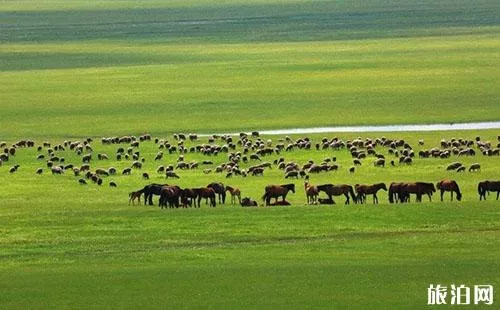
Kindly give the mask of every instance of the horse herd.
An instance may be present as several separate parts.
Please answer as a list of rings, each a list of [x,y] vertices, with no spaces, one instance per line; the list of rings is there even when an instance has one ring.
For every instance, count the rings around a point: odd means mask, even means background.
[[[362,204],[367,201],[367,196],[372,195],[373,204],[379,204],[377,193],[381,190],[388,192],[388,199],[390,203],[410,203],[411,195],[415,195],[415,201],[420,202],[425,194],[431,202],[433,194],[438,190],[440,191],[440,198],[443,202],[445,192],[450,192],[452,202],[454,194],[459,202],[462,198],[462,193],[456,181],[447,179],[435,183],[421,182],[391,182],[388,188],[385,183],[367,184],[357,184],[353,186],[348,184],[332,184],[312,185],[307,178],[304,182],[304,189],[306,197],[306,204],[322,204],[331,205],[335,204],[334,196],[345,196],[345,205],[351,202]],[[216,207],[217,201],[221,204],[225,204],[227,191],[231,196],[231,204],[235,204],[237,199],[239,204],[244,207],[259,206],[258,202],[249,197],[241,198],[241,192],[239,188],[224,185],[223,183],[213,182],[204,187],[183,189],[176,185],[160,184],[150,184],[139,190],[129,193],[129,203],[135,204],[135,200],[141,201],[141,196],[144,196],[144,204],[153,205],[153,195],[159,196],[159,208],[166,208],[192,207],[200,208],[203,199],[212,207]],[[296,193],[295,183],[278,185],[269,185],[264,188],[264,193],[261,198],[266,206],[291,205],[286,199],[289,192]],[[478,184],[479,200],[486,200],[486,195],[492,192],[497,192],[496,198],[498,201],[500,194],[500,181],[483,181]],[[321,192],[325,193],[328,198],[318,198]]]

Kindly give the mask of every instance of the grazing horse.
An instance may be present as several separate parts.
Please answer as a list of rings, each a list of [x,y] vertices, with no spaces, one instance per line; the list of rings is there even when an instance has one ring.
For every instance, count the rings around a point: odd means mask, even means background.
[[[204,188],[193,188],[192,190],[196,192],[197,194],[198,199],[197,200],[198,204],[198,208],[200,207],[200,203],[202,198],[206,198],[210,199],[210,203],[211,207],[216,207],[216,194],[215,190],[211,187],[208,187]]]
[[[161,195],[161,191],[163,186],[168,186],[168,184],[157,184],[153,183],[148,185],[147,185],[143,188],[144,196],[144,204],[147,205],[145,204],[153,205],[153,201],[152,199],[153,195],[157,195],[159,196]]]
[[[450,191],[451,193],[451,201],[453,201],[453,191],[454,193],[455,191],[457,200],[460,201],[462,197],[459,187],[456,181],[452,180],[445,179],[440,181],[436,183],[436,188],[440,190],[440,197],[442,202],[443,200],[443,196],[445,191]]]
[[[140,204],[140,198],[141,196],[144,192],[144,190],[141,190],[137,191],[129,193],[129,206],[131,201],[134,206],[135,203],[136,198]]]
[[[402,188],[405,183],[399,182],[400,183],[392,182],[389,187],[388,194],[388,198],[390,203],[392,203],[403,202],[401,198],[402,198]]]
[[[189,201],[190,202],[194,201],[194,207],[198,207],[196,205],[196,199],[198,195],[197,191],[191,188],[186,188],[181,191],[181,202],[185,205],[190,205]]]
[[[167,186],[169,185],[161,187],[161,191],[159,203],[160,208],[167,207],[167,203],[170,208],[176,207],[177,209],[179,206],[179,200],[181,193],[182,190],[177,186]]]
[[[219,202],[219,204],[225,204],[226,195],[226,191],[225,187],[223,183],[218,183],[214,182],[207,185],[207,188],[213,188],[213,189],[218,196]]]
[[[238,199],[238,201],[241,205],[241,192],[239,188],[234,188],[230,186],[226,186],[225,189],[225,190],[230,192],[231,196],[231,204],[235,204],[236,196]]]
[[[486,194],[490,192],[490,191],[497,192],[497,195],[496,200],[498,200],[500,195],[500,181],[483,181],[478,184],[478,192],[480,196],[480,200],[484,199],[485,201],[486,199]]]
[[[402,185],[400,198],[401,202],[409,202],[410,198],[410,194],[416,194],[416,201],[421,203],[423,194],[427,194],[429,198],[429,201],[432,201],[432,194],[436,191],[435,187],[433,183],[417,182],[412,183],[406,183]]]
[[[323,191],[324,192],[328,195],[329,200],[333,200],[332,196],[337,196],[344,195],[346,198],[345,204],[349,204],[350,200],[349,195],[350,194],[354,203],[357,203],[357,198],[352,186],[347,184],[336,185],[330,184],[324,184],[322,185],[318,185],[317,187],[319,192]]]
[[[312,185],[305,181],[304,183],[304,187],[306,195],[307,204],[317,204],[317,200],[319,193],[317,186]]]
[[[269,185],[265,187],[265,192],[261,199],[265,201],[266,206],[270,205],[270,202],[271,198],[275,198],[276,203],[277,202],[279,197],[282,197],[282,201],[285,201],[287,195],[289,191],[291,191],[295,194],[295,184],[291,183],[292,184],[276,185]]]
[[[369,185],[365,184],[357,184],[355,185],[355,189],[357,194],[358,200],[361,204],[365,202],[366,198],[366,195],[373,195],[373,202],[374,204],[378,204],[378,200],[377,193],[380,189],[387,191],[387,187],[386,187],[385,183],[376,183],[378,184],[373,184]]]

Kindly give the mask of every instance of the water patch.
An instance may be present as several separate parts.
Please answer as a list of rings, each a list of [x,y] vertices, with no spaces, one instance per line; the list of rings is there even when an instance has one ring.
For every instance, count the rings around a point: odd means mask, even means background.
[[[424,124],[402,125],[350,126],[317,127],[309,128],[293,128],[285,129],[267,130],[259,131],[260,134],[265,135],[275,135],[298,134],[329,133],[356,132],[411,132],[434,131],[445,131],[468,130],[500,129],[500,121],[495,121],[491,122],[481,122],[437,124]],[[232,133],[228,135],[239,135],[239,133]]]

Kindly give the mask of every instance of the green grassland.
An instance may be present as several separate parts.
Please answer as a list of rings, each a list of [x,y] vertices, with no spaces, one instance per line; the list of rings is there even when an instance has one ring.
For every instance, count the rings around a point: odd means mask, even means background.
[[[93,137],[94,153],[108,153],[110,160],[92,161],[92,169],[115,167],[120,171],[131,164],[130,160],[115,161],[116,145],[102,145],[99,140],[105,136],[148,133],[172,141],[173,132],[219,133],[301,127],[481,121],[499,121],[500,69],[500,3],[495,0],[278,1],[274,0],[158,1],[0,0],[0,140],[11,144],[25,138],[56,143]],[[289,182],[275,166],[262,177],[225,178],[225,174],[205,174],[199,169],[178,172],[182,178],[172,181],[155,172],[158,165],[176,164],[178,154],[166,155],[160,163],[153,160],[159,148],[151,142],[140,143],[139,151],[146,160],[141,171],[105,178],[104,186],[81,186],[70,172],[54,177],[36,155],[46,152],[22,148],[0,168],[0,309],[87,309],[91,308],[246,309],[319,309],[421,309],[426,307],[429,284],[500,285],[499,204],[491,194],[486,201],[478,201],[477,181],[499,178],[498,157],[481,156],[443,159],[416,159],[411,166],[375,168],[371,156],[352,175],[347,171],[353,161],[347,150],[295,151],[280,154],[288,161],[304,162],[336,157],[340,171],[311,175],[311,183],[373,183],[377,182],[457,180],[464,195],[462,202],[439,201],[439,194],[424,202],[401,205],[388,204],[386,192],[379,194],[380,204],[344,205],[342,196],[334,206],[306,206],[302,179],[294,180],[298,191],[288,197],[291,207],[245,208],[228,204],[214,208],[160,210],[157,206],[128,205],[128,193],[152,182],[169,182],[184,187],[200,187],[217,180],[241,188],[243,195],[260,201],[265,185]],[[449,132],[338,134],[343,139],[387,137],[405,139],[417,150],[438,146],[441,139],[480,137],[497,145],[498,130]],[[482,172],[461,174],[444,170],[448,164],[457,159],[467,166],[479,161]],[[188,152],[185,161],[213,160],[214,166],[227,160],[227,153],[209,157]],[[80,165],[81,157],[69,150],[56,152],[69,163]],[[314,141],[336,134],[307,135]],[[20,164],[18,171],[10,175],[9,167]],[[140,173],[149,172],[151,180],[143,180]],[[110,189],[108,181],[115,181],[119,187]],[[45,171],[41,176],[34,173],[41,166]],[[388,151],[377,146],[377,151],[386,155]],[[278,155],[263,158],[271,163]]]
[[[102,2],[94,8],[86,8],[87,2],[40,2],[39,7],[30,2],[7,2],[0,14],[4,23],[0,48],[0,91],[2,95],[0,109],[0,137],[77,137],[148,132],[159,135],[178,131],[193,132],[236,132],[240,130],[363,124],[426,123],[498,120],[500,116],[499,95],[499,53],[498,2],[485,1],[439,1],[417,2],[412,1],[382,2],[371,5],[322,1],[307,4],[303,2],[278,3],[261,1],[247,5],[235,2],[210,4],[207,8],[201,2],[164,4],[152,2],[141,8],[134,7],[134,2]]]
[[[372,165],[373,158],[367,158],[354,174],[347,173],[353,159],[347,150],[297,150],[263,158],[270,162],[279,157],[302,164],[311,159],[317,162],[335,156],[340,167],[339,171],[311,175],[311,183],[367,183],[416,180],[434,182],[446,177],[457,180],[464,195],[462,202],[439,201],[439,195],[433,195],[433,201],[403,205],[389,205],[385,191],[379,194],[380,204],[344,205],[344,197],[337,198],[334,206],[306,206],[302,180],[290,180],[297,185],[297,193],[288,195],[292,207],[244,208],[229,204],[213,208],[160,210],[157,206],[128,205],[128,193],[152,182],[173,182],[183,187],[199,187],[216,180],[239,187],[244,195],[260,200],[265,184],[289,182],[275,166],[262,177],[235,177],[227,179],[224,174],[203,174],[201,168],[176,172],[182,177],[174,182],[155,172],[159,165],[176,164],[178,154],[166,154],[160,162],[152,160],[159,148],[152,142],[143,142],[138,149],[146,160],[142,170],[134,170],[131,176],[107,176],[102,187],[92,184],[81,186],[71,172],[55,177],[46,170],[42,176],[33,172],[46,163],[35,159],[39,152],[34,149],[20,149],[12,160],[0,167],[0,176],[9,183],[0,189],[1,205],[1,303],[6,308],[40,307],[45,308],[135,308],[145,304],[149,307],[198,308],[348,308],[423,308],[427,303],[426,289],[430,283],[498,284],[499,220],[498,203],[491,194],[487,201],[479,202],[476,188],[478,180],[496,179],[499,173],[498,158],[481,156],[441,159],[416,159],[411,167],[399,165],[377,168]],[[388,137],[403,138],[418,150],[438,147],[442,138],[480,139],[495,143],[498,131],[473,132],[376,134],[343,134],[337,136],[343,139]],[[457,160],[468,166],[475,161],[482,164],[480,173],[457,173],[444,170],[449,163]],[[185,162],[211,160],[210,168],[228,160],[226,153],[211,157],[188,152]],[[131,160],[118,161],[112,159],[92,162],[93,169],[115,167],[120,170],[131,165]],[[112,157],[118,145],[102,145],[97,138],[93,143],[94,153],[106,153]],[[56,152],[68,162],[78,164],[82,161],[72,150]],[[21,164],[18,172],[10,175],[7,170],[13,164]],[[325,136],[332,138],[334,134],[309,136],[315,143]],[[149,172],[151,180],[142,180],[141,172]],[[377,152],[390,156],[383,147],[376,147]],[[118,184],[117,188],[107,187],[110,180]],[[424,139],[425,145],[417,146],[418,139]],[[283,137],[269,136],[274,142]],[[248,168],[254,161],[240,166]],[[206,143],[206,137],[195,143]]]

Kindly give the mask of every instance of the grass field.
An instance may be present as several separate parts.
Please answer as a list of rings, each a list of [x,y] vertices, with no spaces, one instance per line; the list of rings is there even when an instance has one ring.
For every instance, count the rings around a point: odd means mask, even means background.
[[[152,308],[166,307],[183,308],[332,308],[423,308],[427,301],[427,287],[432,283],[452,284],[457,283],[498,285],[498,231],[500,227],[498,205],[491,194],[487,201],[478,202],[477,181],[497,178],[499,171],[498,158],[478,156],[458,159],[467,166],[474,162],[481,162],[481,173],[460,173],[445,171],[446,166],[457,159],[416,159],[411,167],[403,166],[376,168],[371,165],[372,159],[368,157],[354,175],[346,172],[353,162],[348,150],[296,151],[282,153],[286,160],[304,163],[311,158],[317,161],[336,156],[340,171],[311,175],[311,183],[367,183],[416,180],[434,182],[446,177],[458,180],[465,198],[460,202],[439,201],[438,195],[430,202],[390,205],[384,192],[379,193],[380,204],[374,207],[369,197],[367,205],[343,205],[344,197],[338,197],[334,206],[306,206],[301,179],[295,181],[298,193],[288,195],[292,207],[246,209],[228,204],[214,208],[161,210],[156,207],[127,205],[128,193],[152,182],[165,183],[163,175],[154,173],[158,165],[175,164],[178,154],[166,155],[162,161],[152,161],[158,149],[153,142],[143,142],[139,149],[146,161],[142,170],[133,172],[131,176],[113,176],[105,179],[104,187],[78,185],[78,178],[68,172],[62,176],[53,176],[47,171],[39,176],[33,172],[46,163],[35,159],[38,153],[35,149],[20,149],[8,165],[0,166],[0,175],[10,183],[0,189],[2,200],[0,223],[1,233],[2,305],[6,308],[87,308],[135,308],[145,304]],[[176,172],[182,177],[174,182],[182,187],[199,187],[215,180],[240,187],[244,195],[260,200],[265,184],[285,182],[282,171],[274,167],[262,177],[234,177],[226,180],[225,174],[203,174],[200,169]],[[479,132],[454,132],[450,133],[383,134],[389,138],[403,138],[413,146],[422,138],[426,143],[414,151],[438,146],[442,138],[474,139]],[[213,167],[227,160],[225,154],[209,157],[198,154],[185,154],[185,161],[213,160]],[[94,168],[116,167],[120,171],[132,162],[110,160],[91,163]],[[113,154],[117,146],[103,146],[96,140],[93,153]],[[81,158],[69,150],[56,153],[70,163],[80,163]],[[495,141],[496,131],[479,131],[483,140]],[[8,167],[15,164],[21,165],[18,172],[9,176]],[[106,186],[111,179],[119,185],[115,190]],[[151,180],[142,180],[141,172],[149,172]],[[341,139],[353,139],[360,135],[344,134]],[[312,141],[319,141],[324,135],[312,135]],[[381,137],[380,133],[360,137]],[[263,159],[271,162],[277,155]],[[240,165],[246,168],[256,162]],[[379,146],[376,152],[385,153]]]
[[[500,5],[494,0],[279,1],[275,0],[183,1],[109,1],[3,0],[0,9],[0,140],[11,144],[22,138],[56,143],[93,137],[94,153],[109,153],[109,161],[92,160],[92,168],[129,167],[132,161],[113,159],[118,145],[104,146],[98,141],[105,136],[148,133],[174,142],[173,132],[217,133],[300,127],[482,121],[499,121]],[[288,160],[302,163],[336,157],[341,170],[311,176],[311,183],[366,183],[421,180],[434,183],[443,178],[456,179],[464,194],[462,202],[440,202],[437,194],[431,202],[389,205],[385,191],[379,195],[380,205],[343,205],[344,197],[337,198],[334,206],[307,206],[301,180],[293,180],[298,192],[289,196],[291,207],[243,208],[227,204],[213,208],[161,210],[157,207],[129,206],[127,194],[152,182],[165,183],[165,178],[155,172],[158,165],[175,164],[178,154],[166,155],[160,163],[152,160],[159,149],[150,141],[139,146],[145,161],[142,171],[106,178],[104,186],[80,186],[72,173],[52,176],[35,148],[21,150],[0,168],[0,309],[87,309],[91,308],[248,309],[421,309],[427,307],[427,289],[430,284],[500,285],[499,204],[491,194],[486,201],[478,201],[477,181],[499,178],[498,157],[481,156],[443,159],[415,159],[413,166],[375,168],[370,157],[352,175],[347,171],[353,161],[347,150],[297,151],[280,154]],[[282,171],[274,167],[263,176],[225,179],[224,174],[203,174],[200,170],[180,171],[179,187],[195,187],[218,181],[240,187],[244,194],[260,201],[265,185],[285,182]],[[441,139],[480,137],[497,145],[498,130],[451,132],[338,134],[343,139],[375,137],[403,138],[417,150],[439,146]],[[446,165],[457,160],[468,166],[477,161],[483,166],[480,173],[446,172]],[[214,166],[227,160],[227,154],[208,157],[189,153],[185,161],[213,160]],[[81,157],[69,150],[57,152],[68,163],[81,164]],[[314,142],[336,134],[308,135]],[[151,180],[142,180],[141,172],[149,172]],[[10,175],[9,168],[19,163],[18,171]],[[107,186],[111,179],[119,184],[117,188]],[[39,166],[45,170],[41,176],[34,173]],[[277,155],[263,159],[272,161]]]

